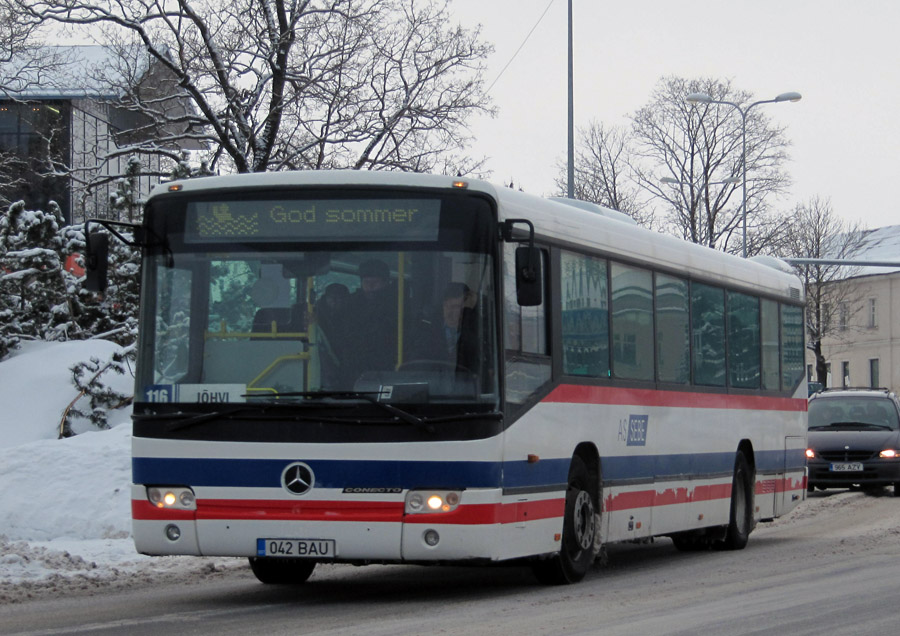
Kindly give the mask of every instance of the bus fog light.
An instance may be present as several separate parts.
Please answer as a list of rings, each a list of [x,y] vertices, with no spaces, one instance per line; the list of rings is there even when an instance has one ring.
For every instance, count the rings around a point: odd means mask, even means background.
[[[438,532],[432,529],[428,529],[424,534],[423,537],[426,544],[431,547],[435,547],[439,543],[440,539]]]
[[[165,531],[166,537],[171,541],[176,541],[180,538],[181,534],[181,530],[178,526],[173,524],[166,525]]]

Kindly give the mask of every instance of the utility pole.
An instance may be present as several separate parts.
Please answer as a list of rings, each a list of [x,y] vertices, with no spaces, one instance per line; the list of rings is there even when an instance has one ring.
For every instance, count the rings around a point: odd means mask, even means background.
[[[574,198],[574,117],[573,92],[573,0],[568,0],[568,146],[567,195],[569,199]]]

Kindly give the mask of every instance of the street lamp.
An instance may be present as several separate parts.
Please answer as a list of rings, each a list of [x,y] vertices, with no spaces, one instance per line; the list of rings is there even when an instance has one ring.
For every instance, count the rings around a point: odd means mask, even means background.
[[[741,177],[733,176],[734,177],[729,177],[721,181],[711,182],[701,182],[705,185],[734,184],[741,181]],[[675,185],[694,185],[690,182],[684,182],[671,177],[663,177],[659,180],[663,183]]]
[[[742,120],[742,237],[742,257],[747,258],[747,194],[746,190],[747,178],[746,151],[746,124],[748,112],[757,105],[769,103],[796,102],[802,98],[800,93],[792,91],[780,94],[773,99],[757,101],[743,108],[738,103],[722,100],[716,100],[704,93],[691,93],[685,98],[688,103],[719,104],[732,106],[740,113]]]

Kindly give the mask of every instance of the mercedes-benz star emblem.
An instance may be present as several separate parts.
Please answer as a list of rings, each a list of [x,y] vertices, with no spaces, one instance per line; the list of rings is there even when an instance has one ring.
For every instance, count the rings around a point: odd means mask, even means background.
[[[303,495],[310,491],[313,486],[315,479],[313,471],[307,464],[300,462],[296,462],[287,466],[282,475],[282,482],[285,489],[292,494],[297,495]]]

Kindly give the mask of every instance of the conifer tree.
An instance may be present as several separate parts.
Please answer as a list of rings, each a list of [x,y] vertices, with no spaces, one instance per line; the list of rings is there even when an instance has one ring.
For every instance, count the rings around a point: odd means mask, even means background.
[[[48,340],[62,340],[80,336],[80,328],[74,321],[74,310],[63,268],[62,250],[63,242],[59,227],[62,217],[58,206],[51,204],[49,212],[25,210],[24,202],[20,201],[13,204],[0,218],[0,291],[2,312],[5,318],[0,326],[3,343],[0,353],[4,354],[21,338]]]

